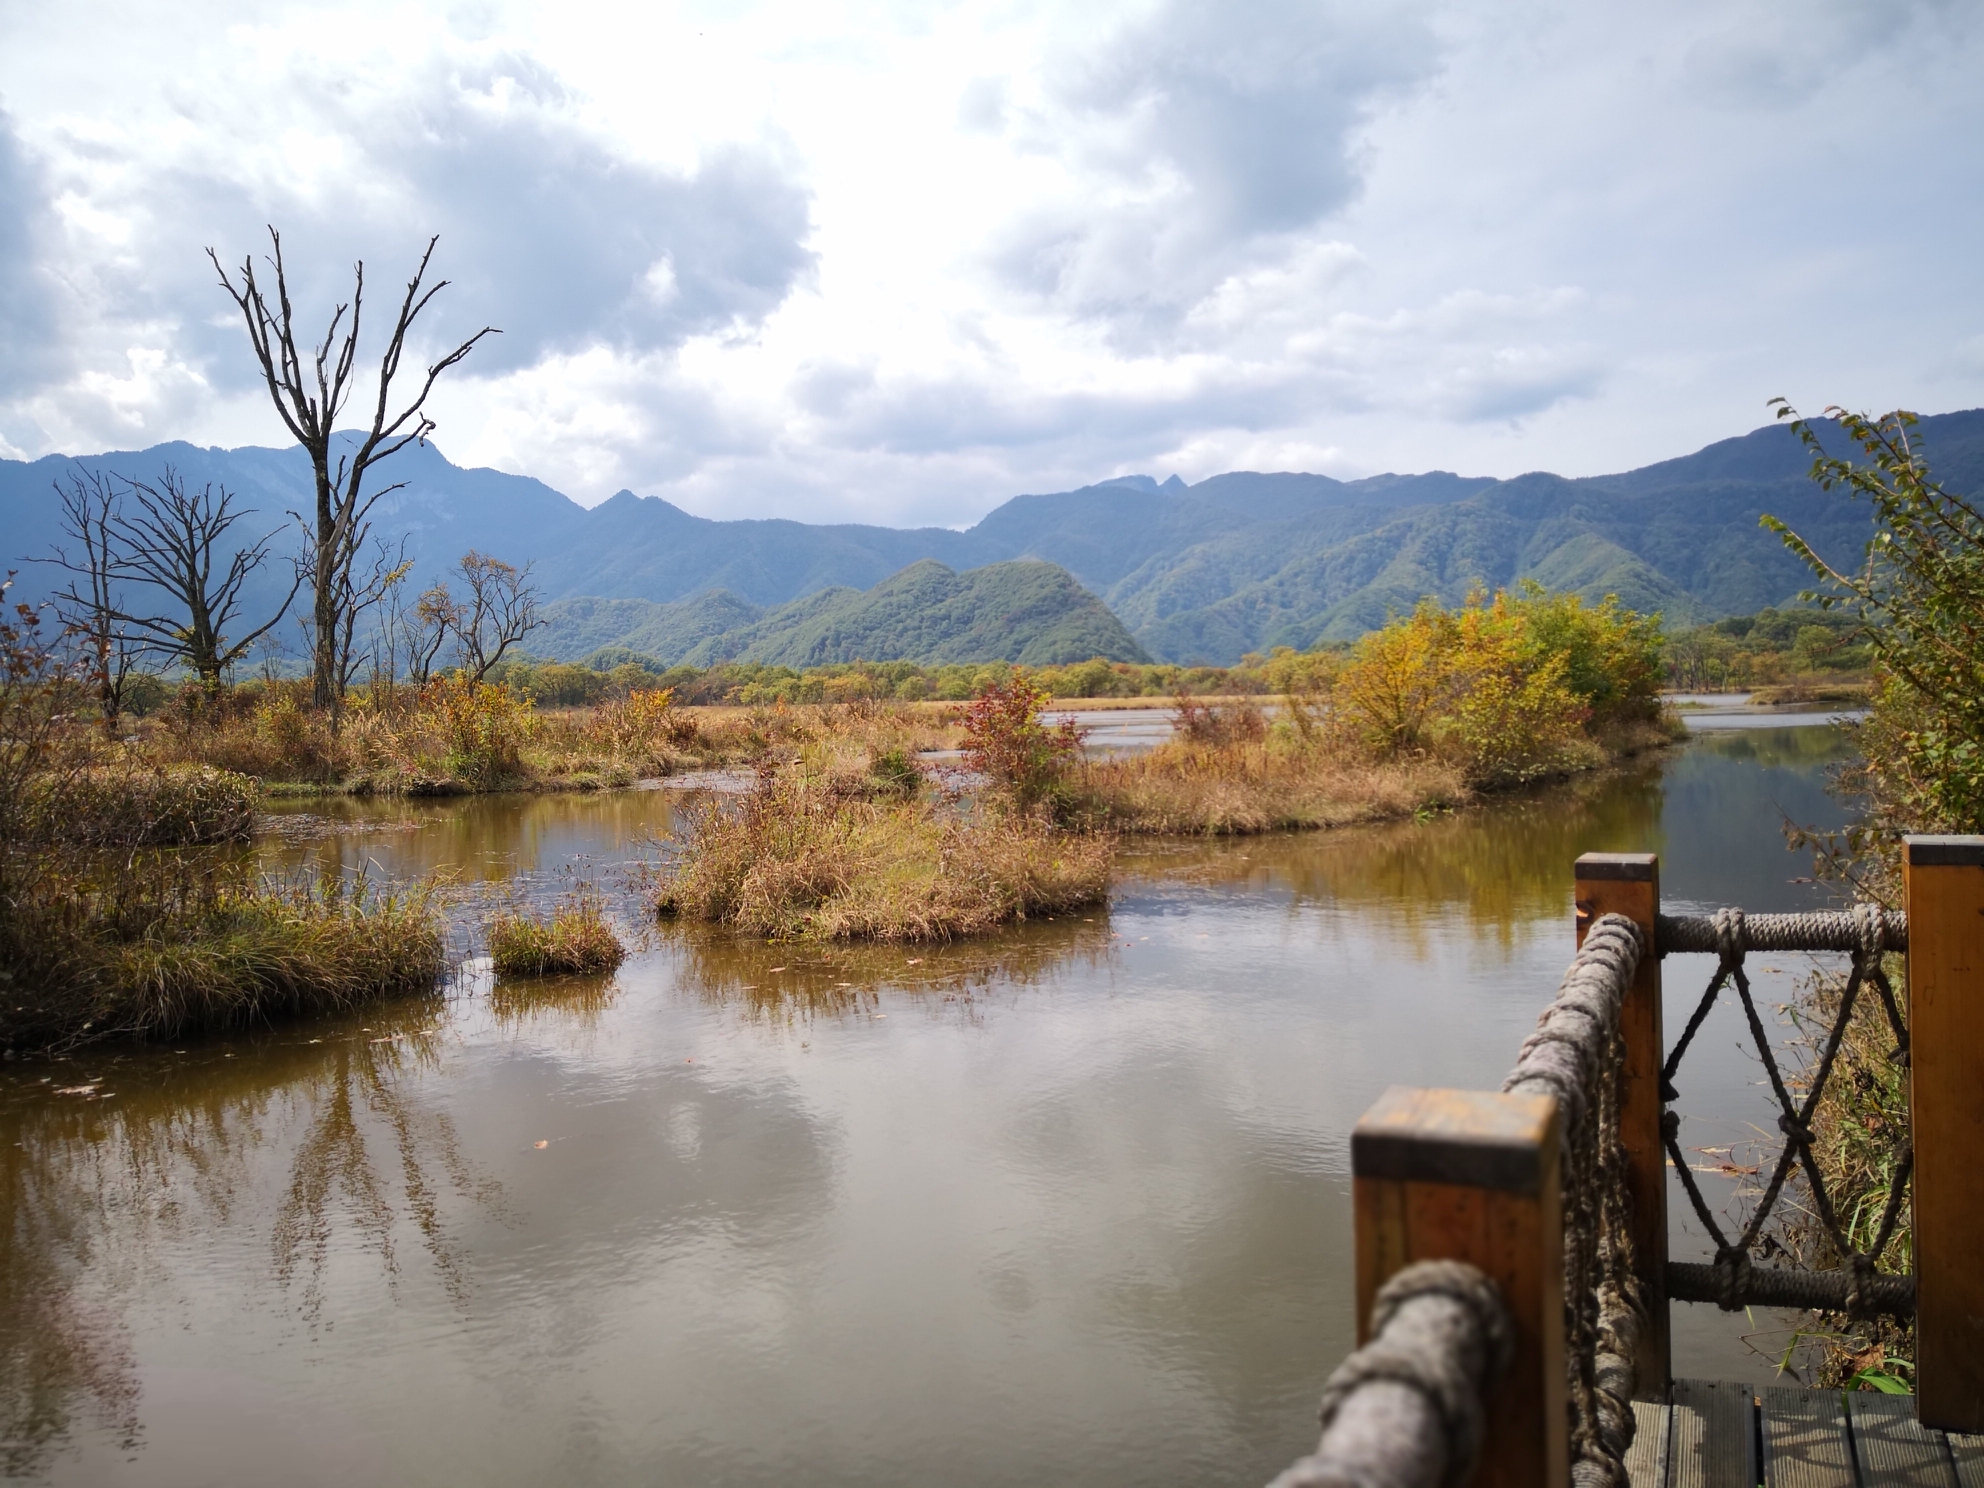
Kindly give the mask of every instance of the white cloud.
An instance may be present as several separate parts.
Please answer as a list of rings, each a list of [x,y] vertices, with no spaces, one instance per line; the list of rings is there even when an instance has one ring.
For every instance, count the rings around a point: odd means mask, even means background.
[[[266,219],[283,224],[319,318],[363,254],[378,309],[430,231],[442,233],[436,338],[503,326],[436,399],[449,455],[532,473],[591,501],[625,484],[712,514],[963,522],[1002,498],[1144,469],[1196,478],[1235,466],[1584,471],[1623,467],[1756,425],[1769,395],[1941,408],[1984,402],[1984,296],[1970,259],[1984,210],[1984,100],[1971,85],[1984,53],[1974,6],[1828,2],[1787,27],[1780,7],[1692,0],[1656,12],[1530,0],[1488,12],[1450,0],[1134,0],[1082,8],[1013,0],[758,0],[748,6],[564,4],[270,6],[248,21],[215,0],[162,9],[116,2],[9,12],[0,79],[0,441],[27,455],[180,437],[242,443],[276,437],[201,247],[247,252]]]

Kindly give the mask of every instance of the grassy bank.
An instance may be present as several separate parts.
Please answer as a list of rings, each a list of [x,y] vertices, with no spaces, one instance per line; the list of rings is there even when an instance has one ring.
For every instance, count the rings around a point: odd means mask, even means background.
[[[432,992],[445,966],[440,921],[421,891],[376,896],[361,886],[263,884],[232,859],[153,852],[88,858],[43,856],[31,863],[32,881],[11,884],[0,942],[0,1048],[26,1052],[109,1038],[153,1039],[347,1009],[373,1000]]]
[[[583,707],[543,711],[530,696],[507,685],[446,680],[422,690],[358,695],[338,720],[307,708],[299,685],[247,686],[214,695],[190,694],[145,721],[132,743],[98,750],[113,769],[171,773],[199,766],[219,767],[281,794],[452,795],[501,790],[588,790],[629,786],[641,779],[754,762],[777,750],[798,748],[833,733],[865,738],[881,719],[909,752],[949,746],[956,738],[947,712],[903,704],[863,702],[801,707],[681,708],[666,689],[638,689]]]

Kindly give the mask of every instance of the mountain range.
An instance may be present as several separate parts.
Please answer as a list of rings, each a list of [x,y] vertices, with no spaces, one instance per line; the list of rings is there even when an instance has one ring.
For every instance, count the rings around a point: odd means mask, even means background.
[[[908,660],[1061,659],[1067,644],[1127,657],[1136,647],[1159,659],[1227,663],[1249,650],[1355,636],[1428,593],[1455,602],[1474,584],[1503,585],[1525,577],[1690,623],[1788,602],[1809,582],[1805,569],[1757,520],[1765,512],[1784,518],[1832,562],[1853,563],[1871,530],[1866,507],[1808,481],[1809,458],[1788,429],[1775,425],[1637,470],[1576,479],[1539,472],[1502,480],[1437,472],[1342,481],[1316,474],[1231,472],[1193,484],[1132,475],[1061,493],[1014,496],[967,530],[702,518],[626,490],[588,510],[532,478],[452,465],[430,444],[398,455],[387,478],[404,483],[375,509],[374,530],[405,540],[423,585],[471,546],[517,563],[528,560],[555,623],[532,649],[572,656],[619,644],[666,658],[894,659],[860,649],[886,645]],[[201,448],[181,443],[95,456],[0,462],[0,525],[7,557],[42,557],[59,534],[52,482],[77,463],[146,479],[170,463],[189,483],[221,482],[255,510],[242,529],[272,530],[308,500],[308,467],[300,450]],[[1917,431],[1939,478],[1960,492],[1984,485],[1984,409],[1926,416]],[[31,598],[51,587],[50,569],[23,567],[18,596]]]

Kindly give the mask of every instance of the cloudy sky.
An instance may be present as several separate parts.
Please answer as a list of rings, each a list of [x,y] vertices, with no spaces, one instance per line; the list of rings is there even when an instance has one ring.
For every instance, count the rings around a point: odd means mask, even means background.
[[[0,0],[0,457],[132,447],[168,440],[277,444],[281,434],[203,249],[236,263],[282,227],[305,320],[322,322],[364,258],[378,314],[433,232],[449,288],[429,314],[433,345],[499,326],[435,398],[439,445],[455,460],[536,475],[589,504],[626,485],[705,514],[965,524],[1005,497],[1138,472],[1198,479],[1229,469],[1598,473],[1680,453],[1766,421],[1766,398],[1940,411],[1984,402],[1984,6],[1952,3],[1264,0],[934,4],[816,0],[702,6],[649,3],[290,5],[40,3]]]

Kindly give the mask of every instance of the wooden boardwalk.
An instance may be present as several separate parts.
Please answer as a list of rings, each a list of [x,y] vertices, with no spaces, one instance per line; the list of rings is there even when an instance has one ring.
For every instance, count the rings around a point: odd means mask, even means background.
[[[1916,1424],[1914,1397],[1751,1386],[1723,1381],[1676,1380],[1670,1405],[1637,1404],[1638,1430],[1628,1462],[1633,1488],[1874,1488],[1984,1488],[1984,1436],[1951,1436]]]

